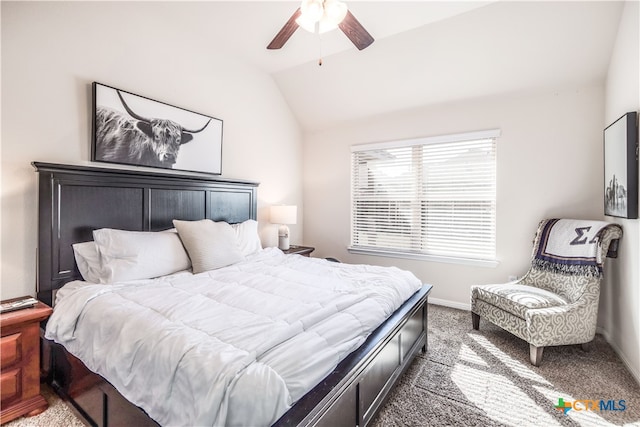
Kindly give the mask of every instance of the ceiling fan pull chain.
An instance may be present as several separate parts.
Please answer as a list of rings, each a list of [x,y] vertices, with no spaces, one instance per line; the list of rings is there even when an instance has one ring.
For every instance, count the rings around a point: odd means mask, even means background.
[[[321,66],[322,66],[322,38],[320,34],[318,34],[319,46],[319,56],[318,65]]]

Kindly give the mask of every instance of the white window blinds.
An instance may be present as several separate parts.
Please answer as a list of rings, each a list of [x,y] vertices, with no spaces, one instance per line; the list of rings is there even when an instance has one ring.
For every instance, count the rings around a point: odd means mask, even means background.
[[[495,260],[496,210],[496,139],[500,134],[499,130],[486,131],[429,138],[352,146],[352,212],[351,249],[443,257]]]

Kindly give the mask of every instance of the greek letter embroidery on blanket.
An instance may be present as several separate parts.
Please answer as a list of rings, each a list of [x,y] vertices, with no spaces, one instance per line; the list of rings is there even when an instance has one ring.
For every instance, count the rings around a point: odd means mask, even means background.
[[[585,275],[598,278],[602,273],[602,263],[600,251],[600,238],[604,229],[612,224],[601,221],[594,221],[563,219],[550,219],[543,225],[533,261],[534,266],[541,270],[568,275]]]
[[[589,227],[581,227],[575,228],[575,232],[577,233],[577,237],[569,243],[571,244],[569,245],[579,245],[586,244],[587,242],[587,237],[582,238],[587,232],[591,230],[592,226],[587,226]],[[596,235],[587,243],[591,244],[595,243],[597,240],[597,235]]]

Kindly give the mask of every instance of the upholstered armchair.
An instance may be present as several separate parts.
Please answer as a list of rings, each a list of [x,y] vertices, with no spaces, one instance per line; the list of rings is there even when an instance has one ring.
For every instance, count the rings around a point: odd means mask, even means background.
[[[536,233],[530,269],[522,278],[506,284],[476,285],[471,288],[471,312],[473,329],[478,329],[481,317],[530,343],[530,362],[539,367],[545,346],[581,344],[586,351],[588,342],[593,340],[596,331],[597,313],[604,256],[617,257],[618,240],[622,235],[622,230],[618,225],[605,222],[563,219],[546,219],[541,222]]]

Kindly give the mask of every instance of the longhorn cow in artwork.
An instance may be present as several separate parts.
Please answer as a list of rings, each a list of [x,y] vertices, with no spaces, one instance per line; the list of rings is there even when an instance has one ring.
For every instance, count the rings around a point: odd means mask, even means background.
[[[171,120],[156,118],[148,118],[134,112],[125,101],[120,91],[116,90],[118,96],[128,115],[104,106],[97,106],[95,118],[96,134],[95,154],[98,159],[109,162],[134,164],[153,167],[172,168],[176,162],[181,145],[188,143],[193,139],[193,134],[203,131],[210,124],[210,118],[204,126],[198,129],[188,129]]]

